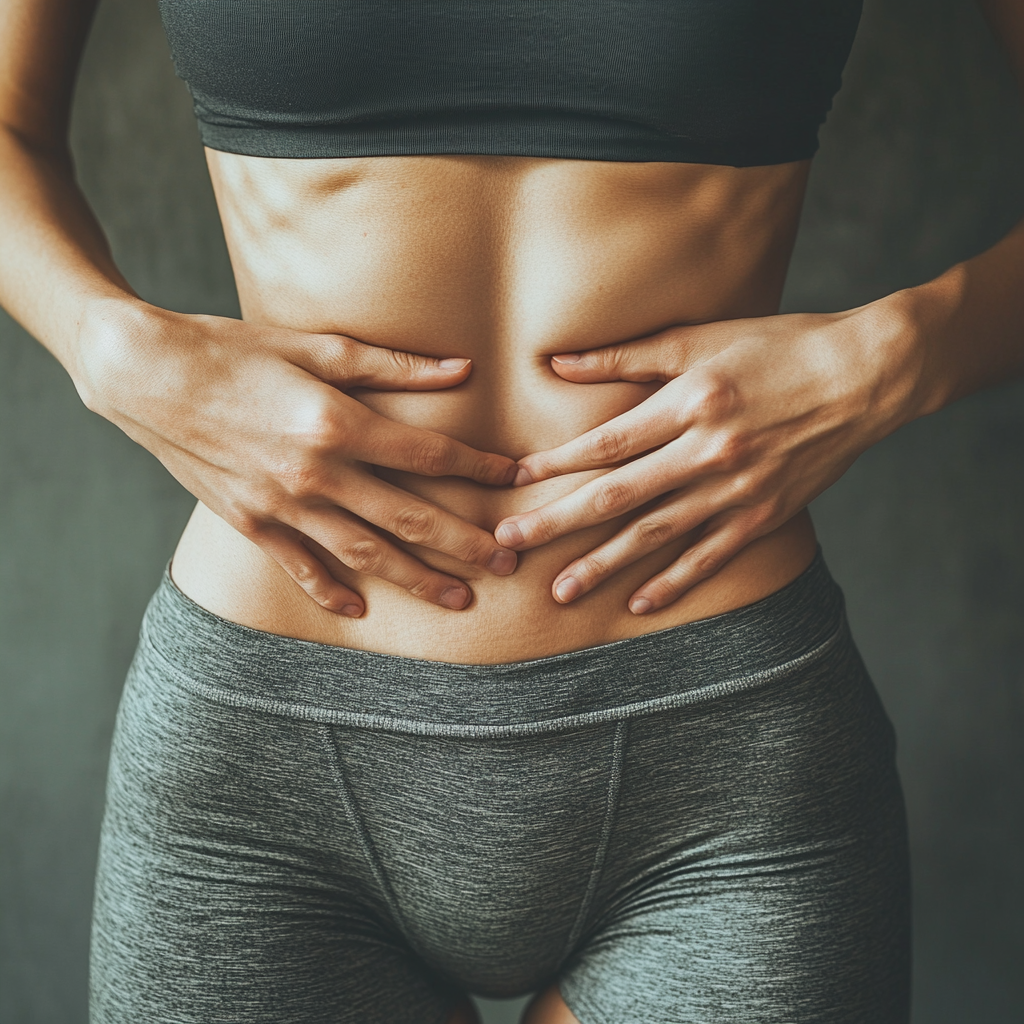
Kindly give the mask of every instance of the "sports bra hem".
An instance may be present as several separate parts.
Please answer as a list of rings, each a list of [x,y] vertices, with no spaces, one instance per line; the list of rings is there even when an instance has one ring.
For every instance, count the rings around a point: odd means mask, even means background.
[[[210,149],[243,155],[275,158],[316,159],[428,155],[477,155],[535,157],[618,162],[679,162],[740,167],[774,165],[810,159],[818,149],[816,132],[812,138],[747,140],[741,145],[655,135],[639,126],[635,131],[610,125],[597,138],[593,124],[540,122],[441,124],[424,120],[372,125],[230,125],[210,123],[200,116],[199,127],[203,144]]]

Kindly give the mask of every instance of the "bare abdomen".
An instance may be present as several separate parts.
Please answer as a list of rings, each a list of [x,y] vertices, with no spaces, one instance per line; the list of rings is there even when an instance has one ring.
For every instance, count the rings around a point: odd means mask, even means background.
[[[608,345],[677,324],[773,313],[777,308],[806,175],[805,164],[740,170],[674,164],[619,164],[510,158],[441,157],[330,161],[267,160],[217,154],[210,162],[246,319],[320,332],[341,332],[367,343],[438,356],[467,356],[475,363],[468,382],[445,393],[360,393],[360,399],[390,418],[440,431],[479,448],[517,457],[564,442],[642,401],[655,386],[620,383],[581,385],[564,382],[550,369],[550,354]],[[628,612],[625,600],[642,582],[677,556],[683,541],[653,554],[569,606],[556,604],[550,583],[567,563],[608,538],[620,524],[604,524],[523,554],[515,574],[499,579],[432,552],[413,550],[428,563],[467,579],[475,595],[468,610],[453,613],[426,604],[385,582],[345,571],[344,576],[366,599],[367,613],[358,621],[342,619],[314,606],[270,559],[201,506],[175,554],[174,577],[183,590],[213,612],[257,628],[311,640],[436,660],[483,663],[520,660],[624,638],[724,611],[769,594],[797,575],[813,555],[813,532],[805,514],[749,548],[723,571],[665,610],[642,618]],[[490,489],[460,480],[383,475],[489,530],[502,518],[570,491],[587,477],[564,477],[521,489]]]

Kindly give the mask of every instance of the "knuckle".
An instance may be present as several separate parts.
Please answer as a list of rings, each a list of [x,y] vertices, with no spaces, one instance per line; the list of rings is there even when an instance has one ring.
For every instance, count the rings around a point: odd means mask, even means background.
[[[465,539],[460,545],[460,550],[455,553],[460,559],[470,564],[485,565],[495,552],[494,535],[486,534],[481,537],[473,536]]]
[[[231,527],[237,532],[248,539],[258,543],[265,533],[265,525],[263,520],[253,512],[243,509],[235,508],[226,513],[224,517]]]
[[[368,381],[375,379],[388,381],[405,380],[415,373],[415,358],[406,352],[371,346],[362,346],[361,363],[364,371],[361,379]]]
[[[358,383],[363,376],[362,355],[359,344],[352,339],[342,335],[320,335],[314,341],[315,355],[320,363],[334,373],[339,381],[348,384]]]
[[[770,527],[779,519],[781,511],[781,503],[773,500],[756,505],[747,510],[743,518],[744,532],[751,535],[758,534]]]
[[[405,589],[413,596],[425,600],[433,600],[437,589],[435,579],[428,575],[418,575],[415,579],[405,584]]]
[[[632,485],[624,481],[609,479],[598,488],[594,498],[594,508],[600,515],[616,515],[627,511],[637,503],[636,495]]]
[[[768,518],[782,513],[786,506],[785,497],[779,492],[754,469],[743,472],[737,472],[729,475],[721,486],[718,506],[724,513],[732,510],[735,514],[745,518],[756,518],[763,514]]]
[[[312,596],[316,596],[321,590],[321,575],[310,561],[302,560],[295,560],[289,567],[290,574],[299,585]]]
[[[592,553],[572,568],[572,575],[583,582],[592,585],[612,572],[613,568],[610,561],[606,556],[599,553]]]
[[[736,431],[718,430],[706,442],[704,448],[704,459],[709,468],[720,469],[727,469],[740,463],[746,451],[746,445],[743,438]]]
[[[376,576],[381,575],[386,565],[386,555],[381,543],[369,538],[365,538],[349,542],[339,556],[342,562],[358,572]]]
[[[318,574],[309,577],[305,580],[298,580],[300,586],[308,596],[318,604],[330,611],[338,612],[347,604],[352,603],[352,597],[345,591],[336,589],[323,577]]]
[[[626,439],[619,434],[609,431],[596,431],[587,437],[584,442],[584,456],[590,461],[601,463],[616,462],[625,457],[627,448]]]
[[[652,516],[639,521],[635,528],[638,542],[644,547],[651,548],[660,547],[675,539],[676,531],[674,523],[665,516]]]
[[[544,453],[538,453],[526,457],[518,463],[520,474],[523,470],[529,476],[531,483],[558,472],[558,464]]]
[[[340,611],[344,604],[349,603],[337,593],[324,587],[322,588],[306,590],[307,595],[323,608],[336,613]]]
[[[348,432],[346,418],[334,395],[324,389],[326,393],[307,399],[297,414],[293,432],[302,450],[319,455],[336,452],[345,443]]]
[[[758,481],[750,472],[737,472],[730,475],[728,479],[722,484],[722,495],[725,503],[729,505],[739,505],[748,503],[755,496],[758,489]]]
[[[431,541],[435,539],[437,532],[437,519],[433,510],[425,506],[411,505],[398,511],[395,516],[392,531],[404,540],[410,543],[422,545],[429,545]]]
[[[701,577],[705,577],[713,574],[722,564],[724,560],[720,552],[713,550],[706,550],[696,553],[692,563],[695,574]]]
[[[622,350],[617,346],[592,350],[586,353],[585,357],[589,368],[595,369],[601,374],[612,375],[620,372],[624,360]]]
[[[431,546],[469,564],[485,565],[495,550],[495,540],[492,534],[479,535],[475,529],[463,530],[456,526],[450,531],[445,531],[443,537],[439,530]]]
[[[244,511],[236,514],[233,525],[238,532],[255,541],[263,539],[268,533],[268,526],[261,517],[252,512]]]
[[[296,499],[303,500],[321,496],[326,482],[324,470],[319,462],[313,459],[300,457],[280,462],[277,468],[276,475],[278,482],[288,495]]]
[[[403,377],[413,376],[421,367],[422,358],[405,351],[397,350],[387,350],[385,361],[392,372],[396,372]]]
[[[457,457],[455,449],[448,439],[435,435],[428,435],[415,441],[409,454],[413,471],[421,475],[432,476],[442,476],[450,474],[455,467]]]
[[[528,518],[517,521],[517,525],[525,539],[530,543],[535,544],[548,541],[558,536],[563,526],[568,524],[569,518],[565,516],[561,509],[543,509],[533,512]]]
[[[364,346],[352,338],[346,335],[336,334],[338,335],[328,335],[328,343],[335,356],[336,360],[344,367],[358,368],[364,353]]]
[[[694,419],[712,421],[719,420],[729,415],[737,404],[738,394],[735,386],[731,380],[721,373],[703,372],[691,383],[689,401],[689,410]]]

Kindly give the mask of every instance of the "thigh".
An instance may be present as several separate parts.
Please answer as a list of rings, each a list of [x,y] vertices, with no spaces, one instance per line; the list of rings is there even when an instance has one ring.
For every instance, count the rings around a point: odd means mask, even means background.
[[[616,823],[605,876],[587,935],[560,979],[561,993],[581,1024],[751,1022],[783,1024],[906,1024],[909,1014],[909,892],[905,824],[891,728],[852,644],[846,641],[795,677],[659,719],[631,722]]]
[[[122,702],[112,754],[94,909],[91,975],[92,1024],[210,1024],[393,1022],[440,1024],[460,999],[421,965],[392,925],[361,859],[358,837],[336,799],[329,750],[314,725],[216,705],[177,689],[158,663],[143,656],[136,661]]]
[[[598,934],[561,982],[561,993],[581,1024],[682,1024],[769,1022],[779,1024],[907,1024],[906,962],[903,924],[874,879],[853,858],[836,860],[828,869],[809,858],[802,864],[794,857],[783,875],[725,866],[701,879],[668,879],[644,892],[635,911],[626,911]]]

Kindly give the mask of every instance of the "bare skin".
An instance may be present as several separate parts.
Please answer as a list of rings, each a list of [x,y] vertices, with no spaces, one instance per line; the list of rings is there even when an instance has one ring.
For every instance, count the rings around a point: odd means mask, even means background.
[[[521,1024],[579,1024],[578,1020],[565,1003],[556,985],[552,985],[532,999],[523,1014]],[[471,1002],[467,1000],[458,1005],[449,1017],[446,1024],[480,1024],[480,1018]]]
[[[982,387],[1024,373],[1024,227],[935,280],[853,311],[811,316],[775,317],[807,172],[805,163],[746,169],[664,164],[609,164],[524,158],[439,157],[287,162],[211,153],[210,163],[245,311],[245,321],[171,313],[141,301],[122,277],[76,183],[66,139],[74,70],[92,8],[78,0],[1,0],[0,26],[0,301],[62,361],[87,404],[150,449],[202,501],[174,560],[175,579],[197,601],[231,618],[288,636],[467,663],[514,660],[600,643],[725,611],[770,593],[798,574],[813,554],[813,535],[804,507],[870,445],[903,424]],[[985,6],[1020,72],[1024,67],[1024,8],[1014,0],[990,0]],[[531,1004],[528,1024],[564,1024],[574,1019],[553,988]]]
[[[660,385],[622,382],[583,387],[552,372],[551,355],[650,334],[671,325],[771,314],[778,304],[806,180],[806,163],[742,169],[674,164],[635,164],[464,156],[352,160],[269,160],[209,151],[208,158],[247,323],[351,337],[384,348],[472,360],[473,372],[457,387],[431,392],[351,392],[387,420],[443,433],[477,449],[519,459],[555,447],[636,406]],[[711,615],[761,598],[793,579],[814,555],[813,533],[806,515],[798,516],[745,552],[725,570],[659,613],[638,617],[627,606],[629,594],[679,555],[687,537],[651,552],[583,600],[560,604],[551,583],[565,565],[609,538],[621,522],[597,524],[522,555],[515,573],[502,578],[433,550],[428,528],[420,545],[403,545],[422,562],[469,583],[474,599],[455,616],[373,576],[330,560],[331,572],[364,598],[367,612],[359,618],[338,617],[301,598],[273,559],[200,505],[174,555],[173,579],[193,599],[228,619],[302,639],[438,660],[478,663],[514,661],[607,642]],[[602,470],[514,488],[377,469],[377,476],[489,532],[505,518],[571,493]]]

